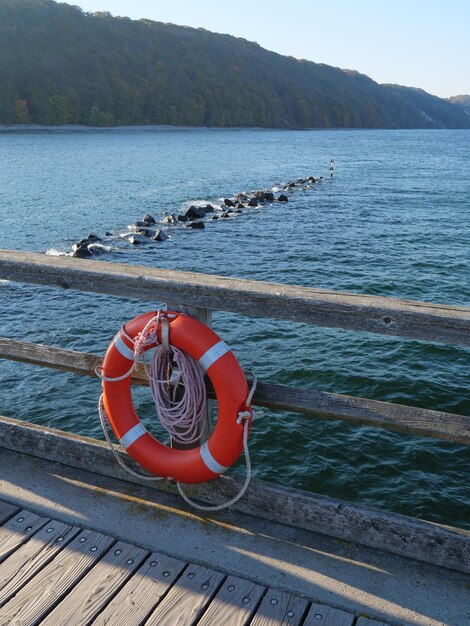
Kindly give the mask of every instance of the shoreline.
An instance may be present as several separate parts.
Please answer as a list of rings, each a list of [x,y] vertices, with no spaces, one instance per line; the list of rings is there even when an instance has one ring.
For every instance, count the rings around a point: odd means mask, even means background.
[[[0,132],[19,131],[25,131],[56,132],[61,131],[82,132],[99,131],[110,132],[135,130],[153,132],[158,131],[162,132],[173,131],[213,131],[217,132],[238,131],[249,131],[270,132],[274,131],[283,132],[308,132],[343,131],[349,132],[354,131],[388,131],[392,132],[403,131],[470,131],[468,128],[417,128],[357,127],[318,127],[298,128],[272,127],[274,128],[256,127],[223,127],[189,126],[155,125],[150,124],[113,126],[106,127],[100,126],[74,125],[53,125],[49,126],[33,124],[20,124],[0,125]]]

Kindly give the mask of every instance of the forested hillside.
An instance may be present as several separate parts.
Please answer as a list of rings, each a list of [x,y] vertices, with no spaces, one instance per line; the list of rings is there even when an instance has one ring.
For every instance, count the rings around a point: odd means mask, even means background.
[[[282,56],[242,39],[195,29],[145,20],[134,21],[104,13],[87,14],[76,7],[47,0],[0,0],[0,124],[20,124],[31,123],[47,125],[82,124],[102,126],[136,124],[163,124],[197,126],[228,126],[300,128],[316,127],[453,128],[470,127],[470,116],[462,102],[439,99],[420,90],[394,86],[383,86],[358,73]]]

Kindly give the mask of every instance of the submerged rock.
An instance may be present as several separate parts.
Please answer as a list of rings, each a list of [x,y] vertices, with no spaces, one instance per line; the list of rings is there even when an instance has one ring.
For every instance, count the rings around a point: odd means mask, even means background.
[[[72,257],[81,258],[85,258],[90,257],[92,256],[92,252],[88,249],[88,245],[79,243],[80,244],[73,244],[72,249]]]
[[[155,234],[152,238],[155,241],[165,241],[167,238],[168,240],[168,235],[163,231],[160,229],[158,229]]]
[[[235,205],[235,204],[231,199],[225,198],[224,201],[225,206],[230,207],[234,207]]]
[[[97,240],[86,238],[83,239],[76,243],[74,243],[72,247],[85,246],[86,246],[91,243],[92,243]]]
[[[150,242],[150,239],[141,235],[137,234],[133,235],[132,235],[126,240],[133,245],[138,245],[148,243]]]
[[[288,202],[288,197],[286,195],[282,194],[277,198],[278,203],[279,202]]]
[[[199,229],[203,229],[205,228],[205,224],[203,222],[197,221],[199,222],[193,221],[195,222],[191,222],[186,225],[186,228]]]
[[[136,229],[136,234],[137,234],[143,237],[147,237],[147,238],[151,237],[151,231],[147,228],[140,228]]]
[[[154,217],[147,213],[143,216],[142,220],[144,223],[149,224],[156,224]]]
[[[206,211],[203,209],[199,207],[193,205],[187,210],[186,215],[190,220],[198,219],[206,216]]]

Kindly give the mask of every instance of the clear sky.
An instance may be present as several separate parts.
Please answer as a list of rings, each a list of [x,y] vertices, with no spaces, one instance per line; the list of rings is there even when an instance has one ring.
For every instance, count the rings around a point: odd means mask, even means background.
[[[339,67],[358,70],[380,83],[393,83],[420,88],[441,97],[470,93],[470,0],[232,0],[228,2],[224,0],[67,0],[69,4],[75,4],[87,11],[108,11],[114,15],[126,16],[136,19],[144,17],[158,21],[203,28],[216,32],[230,34],[257,42],[263,47],[279,53]]]

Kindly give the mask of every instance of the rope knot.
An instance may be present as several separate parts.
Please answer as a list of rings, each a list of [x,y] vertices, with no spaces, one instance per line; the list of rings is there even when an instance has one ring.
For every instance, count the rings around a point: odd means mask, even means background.
[[[240,423],[244,420],[250,420],[252,416],[252,415],[251,411],[247,410],[243,411],[240,411],[238,414],[236,422],[238,424],[242,424]]]

